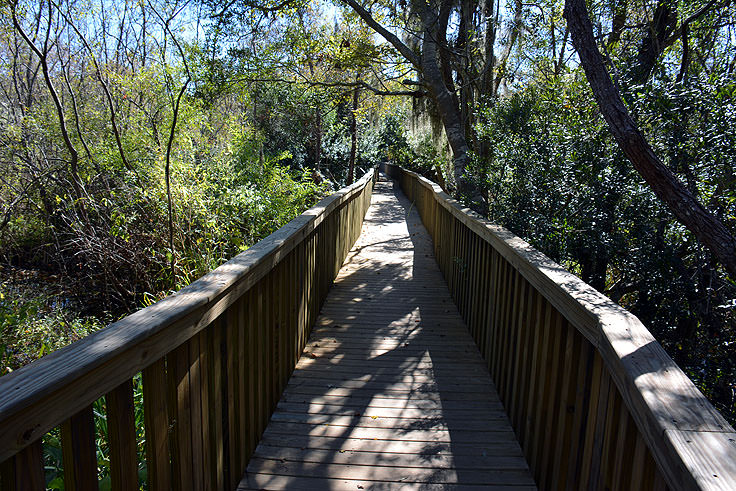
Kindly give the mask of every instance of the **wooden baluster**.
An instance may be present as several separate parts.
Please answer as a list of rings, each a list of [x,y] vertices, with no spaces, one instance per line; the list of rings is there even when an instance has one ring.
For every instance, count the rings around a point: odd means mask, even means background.
[[[311,327],[313,314],[313,277],[314,267],[312,253],[312,241],[313,235],[310,235],[305,241],[305,259],[306,269],[305,288],[306,300],[305,307],[306,311],[305,316],[305,343],[309,335],[309,331]],[[341,213],[343,216],[343,220],[347,219],[346,214],[346,207],[341,208]],[[346,229],[345,234],[345,245],[349,240],[348,231]]]
[[[201,431],[202,445],[202,464],[204,489],[215,489],[215,481],[213,481],[213,452],[215,445],[213,444],[211,432],[213,415],[210,413],[212,390],[210,385],[211,381],[211,360],[212,356],[210,338],[209,334],[213,327],[211,325],[201,331],[198,335],[200,378]]]
[[[490,284],[489,287],[488,300],[489,304],[488,309],[488,316],[485,328],[487,331],[485,334],[486,338],[485,343],[486,345],[485,354],[486,365],[495,385],[496,379],[496,375],[494,370],[495,362],[495,346],[497,341],[495,328],[498,314],[498,309],[499,293],[498,288],[500,271],[499,270],[499,255],[494,249],[491,253],[491,261],[489,279]]]
[[[563,319],[557,310],[553,308],[552,315],[552,330],[553,340],[551,345],[548,369],[551,375],[550,386],[550,391],[545,401],[546,409],[545,422],[543,433],[546,437],[544,444],[542,462],[543,475],[542,482],[550,483],[553,470],[553,462],[557,446],[556,431],[561,419],[560,411],[561,389],[564,377],[563,368],[566,340],[566,333],[563,328]]]
[[[209,424],[210,444],[211,479],[216,489],[223,490],[227,488],[226,478],[226,463],[223,421],[223,391],[225,390],[223,372],[223,336],[226,321],[224,316],[221,316],[213,322],[207,330],[208,372],[208,384],[209,388],[208,401]]]
[[[279,382],[279,374],[281,361],[279,357],[279,340],[280,328],[278,314],[278,265],[268,274],[269,299],[268,303],[270,324],[269,329],[269,350],[270,354],[269,367],[269,389],[270,393],[269,406],[269,419],[277,404],[280,397]]]
[[[474,279],[476,275],[476,253],[475,234],[466,227],[467,241],[466,249],[468,250],[466,264],[466,274],[467,278],[466,285],[466,309],[467,311],[466,322],[469,328],[473,323],[475,314],[474,309],[474,302],[477,291],[475,287]]]
[[[631,418],[626,408],[622,405],[621,413],[619,418],[616,441],[616,449],[613,468],[613,484],[612,489],[631,489],[629,481],[633,454],[635,449],[635,441],[634,434],[636,431],[635,424]]]
[[[509,263],[504,260],[503,266],[505,271],[504,281],[501,286],[502,290],[499,314],[498,335],[498,370],[497,368],[498,375],[496,385],[501,400],[505,403],[504,391],[506,387],[506,365],[509,348],[509,314],[513,293],[514,281],[516,272]]]
[[[643,475],[644,483],[640,489],[652,490],[663,489],[670,489],[664,481],[664,476],[656,463],[649,448],[645,448],[644,477]]]
[[[299,308],[299,283],[298,256],[295,250],[289,254],[288,263],[288,282],[289,294],[288,292],[289,304],[288,339],[289,347],[289,356],[290,366],[295,366],[298,361],[300,354],[298,346]],[[330,237],[330,252],[334,257],[334,247],[335,249],[334,237]],[[333,234],[337,231],[333,227]]]
[[[261,318],[261,299],[260,284],[254,286],[251,299],[250,332],[249,342],[252,347],[252,362],[250,365],[252,376],[252,385],[251,400],[253,415],[253,442],[254,448],[257,445],[261,431],[261,424],[262,420],[261,411],[261,401],[263,393],[263,387],[261,381],[261,373],[263,361],[262,350]]]
[[[492,290],[493,282],[493,250],[487,243],[483,243],[482,286],[481,305],[482,311],[482,315],[480,319],[480,329],[477,340],[478,346],[487,367],[490,354],[488,344],[489,340],[492,315],[493,302],[494,302]]]
[[[466,327],[473,336],[475,325],[474,326],[475,312],[474,308],[475,302],[475,297],[477,293],[477,288],[475,288],[476,266],[476,253],[475,234],[467,228],[467,248],[466,273],[467,278],[466,287],[466,305],[467,315],[465,319]]]
[[[226,463],[229,470],[229,485],[231,489],[236,487],[244,470],[240,468],[242,442],[240,441],[239,412],[237,405],[241,384],[238,367],[238,354],[240,341],[238,336],[239,332],[238,326],[237,309],[236,305],[231,305],[225,313],[225,361],[226,365],[225,378],[227,382],[226,387],[226,394],[224,405],[227,409],[227,421],[228,425],[226,434],[228,445],[228,453]]]
[[[186,342],[167,355],[167,374],[169,421],[171,444],[172,473],[174,488],[183,490],[194,489],[192,464],[191,411],[190,401],[189,352]]]
[[[593,377],[593,368],[596,351],[595,347],[577,331],[576,336],[580,338],[580,349],[575,358],[577,369],[577,378],[575,382],[575,398],[573,426],[571,430],[570,451],[568,460],[567,483],[567,488],[578,488],[582,486],[580,478],[584,447],[587,435],[587,417],[590,413],[589,408],[591,404],[591,388]]]
[[[602,437],[600,455],[600,462],[595,484],[598,487],[606,487],[610,489],[612,485],[612,473],[615,441],[617,433],[617,425],[620,410],[621,400],[617,393],[617,389],[613,383],[609,383],[608,388],[607,406],[603,416],[598,423],[603,430]]]
[[[467,257],[465,240],[467,234],[467,230],[463,223],[459,220],[456,220],[457,234],[458,236],[457,251],[456,255],[458,260],[457,267],[457,281],[456,288],[457,299],[456,303],[463,319],[463,320],[467,319],[466,301],[467,265]]]
[[[472,335],[474,327],[475,310],[474,312],[475,298],[477,291],[475,283],[476,271],[476,253],[475,234],[466,227],[466,243],[467,255],[465,271],[467,279],[466,284],[466,304],[465,308],[467,312],[466,319],[466,325]]]
[[[476,267],[474,268],[475,274],[474,299],[474,331],[475,333],[473,337],[478,347],[480,347],[479,341],[481,332],[484,326],[486,303],[486,285],[485,271],[486,245],[482,238],[475,236],[476,242]]]
[[[125,382],[112,391],[106,394],[107,418],[110,452],[110,463],[111,483],[113,491],[118,490],[138,489],[138,477],[137,448],[132,379]]]
[[[297,283],[298,304],[297,345],[297,360],[299,355],[303,351],[306,341],[305,337],[306,323],[306,304],[307,294],[306,290],[307,286],[306,255],[306,248],[303,242],[294,250],[298,252],[296,256],[298,274]],[[341,231],[338,226],[338,240],[336,244],[336,250],[339,251],[342,247],[340,239]]]
[[[634,448],[633,455],[631,459],[630,474],[630,485],[631,489],[640,489],[642,490],[651,489],[651,481],[648,485],[645,481],[646,477],[645,466],[647,462],[646,458],[647,456],[648,450],[640,432],[635,432],[634,440]]]
[[[237,316],[237,334],[238,338],[237,355],[237,370],[239,379],[238,402],[236,407],[238,420],[239,434],[239,441],[241,446],[239,466],[241,470],[240,474],[242,475],[246,468],[252,452],[252,448],[249,425],[248,398],[247,393],[250,389],[248,376],[246,335],[247,331],[247,313],[248,309],[247,300],[248,296],[247,292],[236,302]]]
[[[603,409],[607,404],[608,387],[604,372],[603,361],[598,353],[594,351],[590,378],[589,401],[586,418],[585,437],[581,454],[580,488],[589,487],[593,474],[598,471],[592,467],[600,460],[600,443],[602,439],[602,429],[598,424],[601,414],[605,414]]]
[[[543,376],[542,370],[543,364],[542,358],[545,348],[542,337],[546,331],[544,324],[544,316],[549,304],[540,293],[535,290],[532,293],[534,304],[534,318],[531,328],[533,343],[530,358],[529,385],[526,397],[526,420],[524,424],[523,437],[519,439],[526,458],[533,472],[535,465],[532,458],[537,440],[542,437],[539,427],[539,422],[537,415],[540,400],[538,396],[540,384]]]
[[[544,321],[542,323],[543,332],[539,364],[539,384],[536,397],[537,403],[535,414],[535,419],[537,426],[532,454],[530,461],[536,482],[541,484],[544,470],[544,455],[548,432],[551,425],[548,421],[551,410],[551,401],[553,397],[554,366],[553,359],[553,354],[556,348],[556,338],[552,318],[552,313],[554,309],[549,303],[545,303]]]
[[[484,359],[483,346],[481,339],[485,326],[485,320],[487,308],[487,282],[486,269],[487,265],[486,258],[486,243],[479,237],[477,237],[477,266],[474,292],[475,298],[475,303],[474,307],[475,315],[474,320],[473,339]]]
[[[562,370],[562,385],[559,391],[560,399],[558,405],[558,415],[556,427],[557,435],[556,440],[557,444],[554,450],[554,462],[552,469],[551,486],[560,488],[564,488],[568,466],[568,459],[573,449],[572,437],[573,419],[575,412],[576,395],[578,384],[582,385],[581,377],[585,375],[581,373],[579,362],[582,357],[581,348],[582,337],[574,327],[570,326],[566,319],[562,320],[562,329],[565,334],[566,340]]]
[[[452,270],[452,251],[451,242],[453,239],[451,232],[451,222],[452,218],[447,210],[442,207],[442,233],[440,238],[441,242],[441,252],[439,256],[441,260],[440,266],[444,277],[449,289],[450,289]],[[449,294],[452,294],[451,289]]]
[[[437,209],[437,213],[435,217],[435,227],[438,232],[432,237],[433,241],[433,251],[440,270],[445,278],[446,278],[444,267],[444,242],[446,234],[445,235],[443,227],[444,219],[444,215],[438,204]]]
[[[93,408],[91,404],[63,423],[61,427],[65,490],[72,491],[89,491],[98,489],[97,462]]]
[[[664,479],[664,477],[657,467],[653,464],[652,468],[657,469],[656,474],[654,476],[654,481],[652,487],[653,491],[666,491],[669,489]]]
[[[46,487],[43,462],[43,450],[41,440],[37,440],[26,447],[17,454],[0,464],[0,491],[43,491]]]
[[[281,272],[283,269],[283,263],[278,263],[271,274],[273,278],[271,285],[271,302],[273,305],[273,328],[274,342],[273,346],[274,354],[273,381],[273,399],[271,403],[271,410],[273,413],[281,398],[281,393],[284,388],[282,384],[286,370],[286,365],[283,354],[284,336],[284,321],[281,306],[283,299],[281,287]],[[317,287],[318,291],[320,287],[318,283]]]
[[[451,289],[456,305],[460,305],[461,297],[461,284],[462,278],[461,274],[462,254],[461,242],[463,226],[457,218],[453,217],[452,221],[454,230],[453,235],[454,239],[453,244],[453,257],[454,263],[453,285]]]
[[[146,455],[148,478],[148,490],[163,491],[171,488],[171,473],[169,457],[169,439],[168,432],[169,424],[168,417],[165,359],[161,359],[143,370],[144,412],[144,417],[146,437]]]
[[[246,302],[246,320],[244,344],[246,349],[246,372],[247,388],[246,393],[248,438],[249,458],[258,442],[257,420],[258,422],[257,402],[259,394],[257,390],[256,369],[258,348],[256,343],[257,311],[257,307],[256,303],[257,299],[255,288],[251,288],[247,293]]]
[[[256,336],[255,340],[257,349],[257,360],[256,364],[257,382],[257,390],[256,390],[258,414],[257,425],[257,441],[268,423],[268,410],[267,385],[266,381],[269,368],[267,364],[268,356],[268,340],[267,336],[268,326],[266,322],[265,315],[267,308],[264,292],[265,285],[262,280],[256,287]]]
[[[204,465],[204,454],[207,450],[204,442],[202,427],[207,425],[207,421],[203,417],[203,399],[202,394],[206,387],[202,382],[202,360],[200,356],[201,351],[199,335],[195,335],[187,343],[189,364],[188,368],[189,376],[189,406],[191,424],[189,429],[191,441],[192,455],[192,485],[194,489],[204,489],[205,476],[209,471]]]
[[[433,211],[432,230],[432,237],[435,242],[438,238],[440,231],[438,228],[438,217],[440,213],[441,208],[438,202],[435,198],[434,194],[432,194],[431,206]]]
[[[456,222],[458,230],[457,261],[457,296],[456,305],[464,321],[467,321],[467,306],[466,302],[467,298],[466,292],[467,278],[467,253],[466,244],[467,228],[458,219]]]
[[[504,259],[500,257],[501,261],[502,275],[500,279],[499,290],[496,331],[496,353],[495,357],[496,369],[496,378],[495,376],[496,388],[503,403],[503,389],[505,385],[505,357],[508,349],[507,330],[508,307],[513,290],[513,283],[514,271],[510,264]]]
[[[339,215],[338,213],[333,213],[332,216],[334,220],[334,248],[333,253],[334,273],[337,274],[340,269],[342,261],[340,253],[342,246],[341,244],[342,230],[340,226]],[[302,263],[300,255],[298,262],[301,266]]]
[[[469,249],[467,269],[468,275],[467,292],[466,294],[468,298],[467,303],[468,314],[467,319],[468,328],[475,330],[476,306],[476,300],[478,292],[477,278],[478,272],[478,251],[477,236],[468,228],[468,245]]]
[[[513,323],[515,334],[514,365],[510,377],[509,394],[508,413],[512,426],[516,431],[517,435],[520,435],[522,410],[520,404],[524,391],[526,380],[525,372],[528,365],[527,357],[528,353],[527,349],[530,311],[529,298],[529,283],[519,274],[519,286],[517,290],[519,296],[515,299],[516,311]]]
[[[524,279],[520,272],[514,267],[514,285],[513,294],[510,300],[509,315],[507,322],[509,336],[507,343],[507,360],[505,364],[507,372],[505,377],[506,383],[506,388],[505,405],[508,409],[509,418],[513,425],[514,418],[513,406],[514,392],[518,389],[515,385],[516,372],[520,355],[520,345],[521,341],[520,334],[520,318],[523,312],[524,284]]]
[[[527,305],[526,309],[527,315],[524,320],[526,333],[522,363],[522,387],[519,391],[518,408],[518,415],[519,441],[523,443],[528,429],[528,423],[531,418],[531,409],[528,403],[529,394],[533,391],[533,377],[536,336],[536,329],[540,313],[539,306],[539,296],[536,290],[528,283],[527,297]]]
[[[487,359],[487,365],[493,381],[495,385],[498,380],[497,366],[498,360],[497,352],[499,343],[498,336],[499,315],[502,296],[501,284],[504,272],[503,264],[504,262],[497,251],[493,251],[492,263],[492,274],[491,278],[492,282],[490,300],[492,302],[490,319],[488,326],[489,331],[488,338],[489,345]]]

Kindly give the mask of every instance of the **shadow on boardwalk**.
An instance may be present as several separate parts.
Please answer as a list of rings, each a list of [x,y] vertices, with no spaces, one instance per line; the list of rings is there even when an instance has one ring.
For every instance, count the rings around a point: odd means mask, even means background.
[[[377,184],[361,237],[350,253],[324,305],[304,353],[248,467],[239,489],[387,489],[534,488],[532,479],[483,362],[458,313],[433,256],[432,243],[416,211],[394,182],[384,179]]]

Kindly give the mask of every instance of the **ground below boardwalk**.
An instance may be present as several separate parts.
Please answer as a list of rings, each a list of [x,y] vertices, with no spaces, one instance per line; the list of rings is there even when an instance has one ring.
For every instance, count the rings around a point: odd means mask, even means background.
[[[361,235],[344,264],[327,299],[304,352],[237,489],[355,490],[359,489],[534,489],[534,482],[484,364],[454,304],[433,256],[431,241],[414,207],[409,203],[396,184],[383,178],[376,186]]]

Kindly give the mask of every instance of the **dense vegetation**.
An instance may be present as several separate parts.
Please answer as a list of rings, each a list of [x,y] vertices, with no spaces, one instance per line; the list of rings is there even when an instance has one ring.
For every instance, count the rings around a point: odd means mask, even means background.
[[[736,422],[736,286],[732,272],[676,215],[628,160],[625,150],[614,138],[571,46],[569,27],[563,18],[564,1],[536,3],[508,2],[500,14],[493,2],[439,2],[439,27],[422,28],[401,10],[386,14],[397,25],[411,26],[426,45],[428,34],[440,42],[439,66],[445,74],[445,87],[454,94],[454,107],[415,104],[433,121],[434,138],[460,124],[469,158],[463,167],[465,186],[456,183],[460,160],[457,141],[449,155],[426,152],[427,147],[412,146],[406,139],[394,139],[390,147],[392,158],[448,184],[478,210],[511,229],[591,284],[636,314],[725,416]],[[696,201],[732,233],[736,230],[736,57],[732,35],[736,11],[731,2],[679,2],[674,0],[589,2],[593,30],[606,68],[635,122],[648,140],[656,155]],[[427,78],[426,65],[420,65],[420,79]],[[415,148],[425,148],[424,156],[416,158]],[[460,115],[453,124],[452,110]]]
[[[0,85],[3,106],[0,127],[0,361],[0,374],[10,371],[184,285],[268,235],[330,191],[345,184],[350,146],[349,95],[329,90],[306,92],[293,84],[233,80],[238,69],[234,57],[226,79],[219,79],[201,40],[187,38],[193,25],[179,12],[186,4],[118,5],[109,13],[86,1],[59,5],[44,2],[3,6]],[[377,138],[369,131],[361,131],[359,168],[377,159],[364,142]],[[315,154],[313,112],[321,111],[322,149]],[[359,116],[361,129],[367,117]]]
[[[561,0],[534,3],[455,0],[428,2],[337,2],[333,5],[310,1],[100,2],[1,2],[0,8],[0,375],[16,368],[186,284],[261,239],[330,191],[358,176],[362,170],[384,158],[420,171],[527,240],[640,317],[694,381],[731,421],[736,420],[736,283],[728,269],[652,190],[613,136],[574,51]],[[733,32],[736,10],[731,1],[606,0],[588,3],[597,46],[626,107],[658,157],[701,205],[733,234],[736,229],[736,62]]]

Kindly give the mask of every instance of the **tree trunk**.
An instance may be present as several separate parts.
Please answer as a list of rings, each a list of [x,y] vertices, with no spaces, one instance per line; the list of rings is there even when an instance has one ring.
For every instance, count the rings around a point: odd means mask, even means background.
[[[359,92],[359,88],[357,85],[353,91],[353,96],[351,116],[350,126],[351,142],[351,146],[347,184],[349,185],[354,182],[354,173],[357,150],[357,130],[356,115],[358,107]]]
[[[440,33],[436,32],[438,24],[436,12],[425,4],[420,6],[421,17],[424,28],[422,43],[421,70],[426,85],[435,102],[444,126],[447,138],[453,153],[453,172],[459,197],[468,200],[472,208],[485,215],[485,204],[479,191],[467,174],[467,168],[470,161],[469,150],[457,98],[455,97],[454,88],[446,85],[439,62],[438,44],[436,40],[440,38]],[[445,33],[441,33],[443,39]]]
[[[693,233],[699,241],[711,251],[732,275],[736,276],[736,242],[728,229],[700,203],[655,154],[631,117],[609,75],[594,39],[592,27],[584,0],[566,0],[565,17],[571,32],[573,44],[578,54],[590,85],[601,111],[615,139],[630,161],[656,194],[668,207],[675,217]]]
[[[484,49],[485,61],[482,74],[480,92],[484,95],[490,94],[494,86],[495,55],[494,48],[496,38],[497,26],[494,14],[494,0],[485,0],[485,4],[483,14],[486,20],[484,42]]]
[[[667,40],[677,27],[677,4],[670,0],[659,0],[651,22],[645,28],[645,33],[638,51],[636,61],[631,68],[630,75],[633,83],[638,84],[643,84],[648,80],[655,66],[657,61],[664,51],[667,45]]]
[[[322,143],[322,125],[321,108],[318,106],[316,109],[316,131],[315,154],[315,164],[317,172],[321,172]]]
[[[514,19],[508,41],[497,63],[497,67],[498,75],[494,81],[493,95],[496,97],[502,81],[507,79],[507,68],[508,60],[518,37],[521,35],[523,23],[523,9],[524,3],[520,0],[515,0],[514,15]]]
[[[412,10],[419,13],[422,26],[422,53],[420,57],[393,33],[377,22],[367,10],[355,0],[345,0],[348,5],[373,29],[395,47],[400,54],[406,58],[421,75],[422,79],[437,107],[448,141],[453,153],[453,169],[458,195],[469,201],[471,208],[485,215],[486,205],[478,188],[467,175],[467,168],[470,161],[469,151],[454,85],[451,80],[446,84],[440,62],[440,48],[438,43],[446,39],[446,23],[442,23],[438,14],[439,9],[436,1],[414,0]],[[442,8],[447,8],[450,1],[446,1]]]

